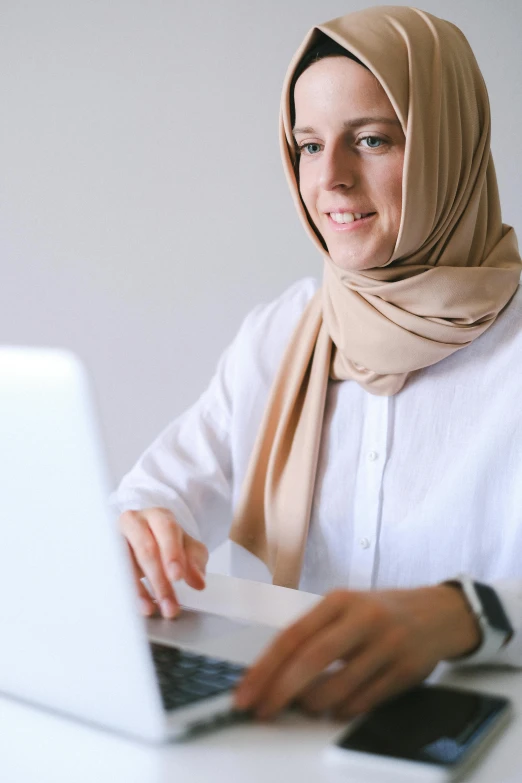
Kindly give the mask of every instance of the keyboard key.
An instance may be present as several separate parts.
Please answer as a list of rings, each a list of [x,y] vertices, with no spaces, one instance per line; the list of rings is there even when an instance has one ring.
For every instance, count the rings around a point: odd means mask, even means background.
[[[153,642],[150,646],[160,688],[163,704],[167,710],[175,709],[230,690],[241,677],[245,667],[241,665],[171,647]]]

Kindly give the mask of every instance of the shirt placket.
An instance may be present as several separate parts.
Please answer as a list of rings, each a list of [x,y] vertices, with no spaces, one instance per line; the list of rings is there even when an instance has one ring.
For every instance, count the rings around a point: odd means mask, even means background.
[[[378,551],[378,539],[382,506],[382,485],[388,445],[388,425],[390,398],[368,394],[356,481],[354,503],[353,529],[354,537],[349,581],[351,586],[358,589],[371,589],[374,584]]]

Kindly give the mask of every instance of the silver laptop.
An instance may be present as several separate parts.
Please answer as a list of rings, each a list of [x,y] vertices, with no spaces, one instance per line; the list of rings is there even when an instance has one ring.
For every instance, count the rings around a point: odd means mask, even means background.
[[[242,672],[238,662],[250,663],[276,631],[270,627],[247,625],[216,615],[187,611],[177,621],[145,620],[138,614],[136,593],[127,553],[108,503],[111,486],[88,378],[82,363],[72,354],[62,350],[0,347],[0,471],[1,493],[0,581],[0,692],[95,724],[152,741],[183,736],[214,721],[228,721],[231,716],[231,690]]]

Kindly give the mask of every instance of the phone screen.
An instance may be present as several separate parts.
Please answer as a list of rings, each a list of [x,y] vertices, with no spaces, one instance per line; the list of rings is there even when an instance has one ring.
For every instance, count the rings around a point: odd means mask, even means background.
[[[402,759],[442,765],[455,765],[489,730],[509,704],[507,699],[466,691],[462,691],[441,686],[427,686],[421,685],[378,707],[364,718],[354,731],[347,733],[336,744],[341,748]]]

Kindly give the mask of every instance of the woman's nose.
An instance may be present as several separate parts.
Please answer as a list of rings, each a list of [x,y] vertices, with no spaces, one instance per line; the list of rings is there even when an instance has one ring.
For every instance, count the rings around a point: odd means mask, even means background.
[[[357,167],[356,154],[352,151],[345,148],[340,145],[331,145],[330,147],[323,150],[321,163],[320,182],[321,187],[328,191],[342,186],[350,188],[354,186],[357,178]]]

